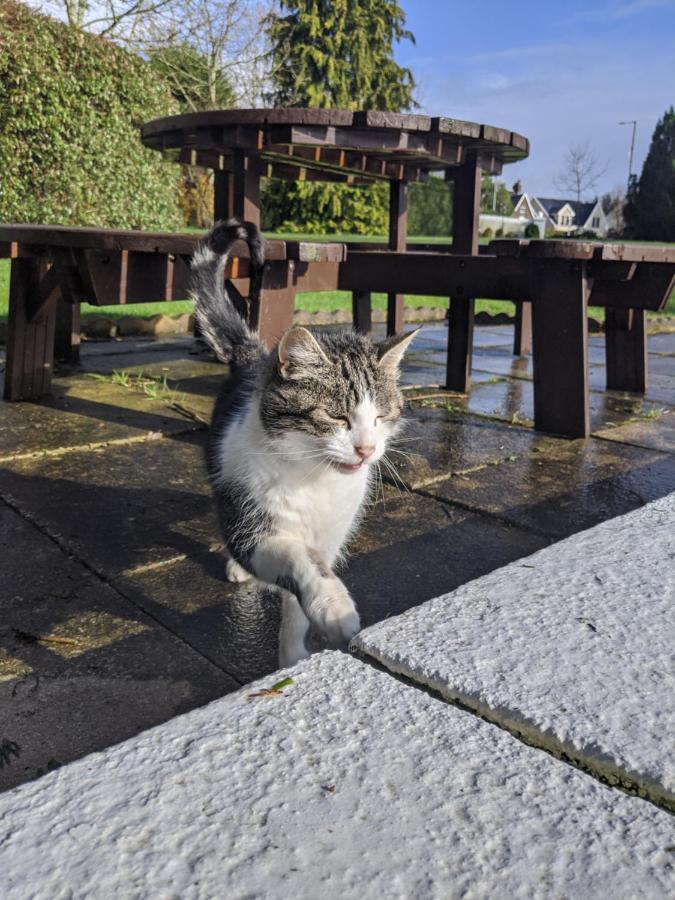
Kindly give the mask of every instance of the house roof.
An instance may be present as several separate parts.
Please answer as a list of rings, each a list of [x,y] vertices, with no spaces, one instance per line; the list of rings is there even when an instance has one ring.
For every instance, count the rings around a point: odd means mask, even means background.
[[[515,208],[524,197],[535,212],[538,210],[553,222],[557,214],[563,207],[567,206],[571,208],[574,214],[573,225],[577,227],[581,227],[588,222],[591,215],[598,205],[598,199],[591,202],[584,202],[555,198],[547,198],[522,193],[512,193],[511,198]]]

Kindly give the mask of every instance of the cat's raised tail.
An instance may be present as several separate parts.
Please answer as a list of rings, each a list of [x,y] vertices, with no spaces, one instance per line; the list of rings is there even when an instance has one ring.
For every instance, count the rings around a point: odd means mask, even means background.
[[[264,242],[257,227],[252,223],[233,218],[226,221],[216,223],[206,239],[198,246],[192,258],[191,269],[190,295],[195,302],[195,316],[204,339],[222,361],[231,364],[234,368],[245,365],[265,352],[264,346],[251,331],[235,307],[225,288],[224,274],[228,256],[233,244],[238,240],[246,241],[249,250],[252,274],[260,271],[264,263]]]

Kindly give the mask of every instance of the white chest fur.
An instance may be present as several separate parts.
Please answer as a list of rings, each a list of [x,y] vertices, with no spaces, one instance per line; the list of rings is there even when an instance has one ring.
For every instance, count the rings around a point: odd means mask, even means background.
[[[252,405],[241,419],[232,423],[226,431],[219,448],[221,480],[244,485],[257,506],[264,510],[274,524],[276,533],[296,539],[319,551],[328,564],[332,565],[356,523],[368,491],[369,467],[364,466],[356,472],[343,473],[314,457],[291,459],[276,452],[265,437],[256,407]]]

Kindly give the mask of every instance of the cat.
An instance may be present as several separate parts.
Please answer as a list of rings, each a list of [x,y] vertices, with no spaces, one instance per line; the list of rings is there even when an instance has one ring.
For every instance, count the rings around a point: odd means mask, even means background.
[[[283,589],[279,660],[282,668],[307,657],[309,629],[312,625],[331,647],[343,647],[360,629],[360,619],[354,601],[334,570],[359,522],[374,482],[377,463],[398,428],[404,401],[398,385],[399,363],[416,332],[395,335],[376,345],[368,336],[352,332],[317,335],[302,327],[290,327],[270,352],[251,331],[235,307],[241,299],[226,292],[224,273],[228,253],[236,239],[248,242],[252,272],[262,270],[265,248],[259,231],[252,223],[232,219],[218,223],[194,253],[191,266],[191,292],[201,336],[230,370],[216,401],[207,446],[207,467],[227,548],[226,578],[237,583],[253,577]]]

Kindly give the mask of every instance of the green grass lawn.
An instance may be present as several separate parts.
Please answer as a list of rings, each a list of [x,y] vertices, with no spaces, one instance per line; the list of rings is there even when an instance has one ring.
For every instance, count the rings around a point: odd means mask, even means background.
[[[82,303],[81,315],[104,315],[112,318],[130,315],[147,316],[158,314],[177,316],[192,310],[192,302],[185,301],[163,302],[100,307]],[[311,312],[345,310],[351,310],[351,294],[347,292],[333,291],[299,293],[296,298],[296,308]],[[381,242],[385,240],[384,236],[325,235],[278,233],[266,236],[279,239],[347,242]],[[9,280],[9,260],[0,260],[0,321],[7,320]],[[440,296],[405,296],[406,307],[448,308],[448,299]],[[480,300],[476,304],[476,311],[486,311],[492,314],[500,312],[513,313],[514,305],[509,301]],[[449,237],[411,237],[411,243],[449,243]],[[386,294],[376,293],[371,296],[373,309],[386,309]],[[651,315],[666,315],[675,316],[675,293],[674,291],[665,310]],[[604,310],[592,307],[590,314],[601,321],[604,317]]]

